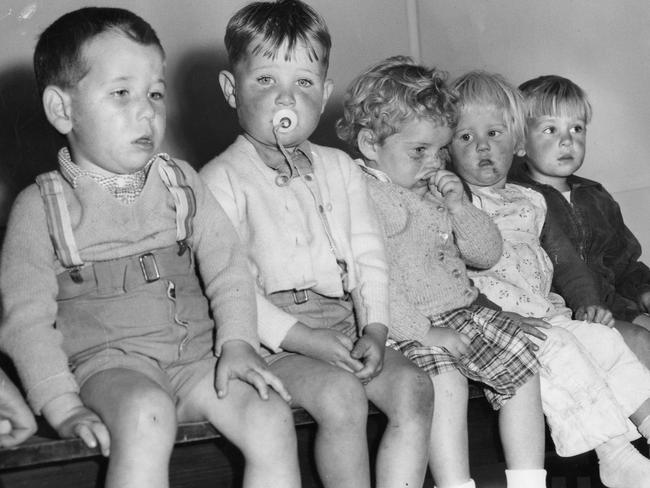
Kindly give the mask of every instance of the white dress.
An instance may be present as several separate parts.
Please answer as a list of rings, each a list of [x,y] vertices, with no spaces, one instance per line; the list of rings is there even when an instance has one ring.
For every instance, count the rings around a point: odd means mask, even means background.
[[[487,297],[507,311],[514,312],[527,317],[544,318],[554,327],[543,330],[548,339],[539,342],[540,378],[543,407],[557,452],[562,456],[570,456],[588,451],[617,435],[626,434],[631,440],[639,437],[638,431],[627,418],[650,396],[650,373],[629,349],[617,331],[603,325],[570,319],[572,314],[559,295],[550,292],[553,273],[552,263],[541,246],[539,238],[546,214],[546,206],[543,196],[535,191],[515,184],[507,184],[504,189],[474,189],[473,203],[493,217],[502,234],[504,251],[498,263],[488,270],[473,271],[469,273],[475,284]]]

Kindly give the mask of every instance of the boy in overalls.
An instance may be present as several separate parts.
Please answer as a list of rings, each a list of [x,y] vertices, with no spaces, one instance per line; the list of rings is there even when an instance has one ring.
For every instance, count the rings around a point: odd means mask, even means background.
[[[64,15],[43,32],[35,49],[34,62],[37,82],[48,121],[67,138],[68,146],[59,151],[59,170],[42,175],[16,199],[10,218],[2,257],[0,279],[4,315],[0,329],[0,344],[14,361],[33,411],[43,416],[62,437],[79,437],[90,447],[99,446],[104,455],[110,455],[106,487],[168,487],[168,461],[174,444],[177,421],[208,420],[241,449],[247,462],[243,486],[299,487],[295,434],[286,391],[257,354],[255,291],[243,252],[229,220],[189,165],[158,153],[165,127],[164,50],[150,25],[126,9],[86,8]]]

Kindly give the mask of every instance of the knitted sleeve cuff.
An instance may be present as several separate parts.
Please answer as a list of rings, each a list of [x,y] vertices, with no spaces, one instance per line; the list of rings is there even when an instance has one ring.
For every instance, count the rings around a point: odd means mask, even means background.
[[[79,387],[72,373],[65,372],[49,378],[31,387],[26,393],[27,400],[36,415],[40,415],[42,409],[47,403],[64,394],[69,393],[79,394]]]

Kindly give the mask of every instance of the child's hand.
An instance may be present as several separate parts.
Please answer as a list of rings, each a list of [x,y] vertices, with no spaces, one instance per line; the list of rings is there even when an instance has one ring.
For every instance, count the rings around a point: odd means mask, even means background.
[[[514,321],[517,325],[525,334],[530,335],[540,340],[546,340],[547,336],[541,331],[538,329],[550,329],[552,326],[547,322],[542,319],[530,317],[525,317],[514,312],[500,312],[504,315]],[[539,346],[529,340],[530,345],[534,351],[539,351]]]
[[[281,346],[285,350],[297,352],[306,356],[322,360],[352,373],[362,370],[365,366],[362,362],[354,358],[350,354],[354,346],[353,340],[340,332],[330,329],[323,328],[317,329],[313,329],[304,324],[297,322],[290,330]]]
[[[443,197],[445,204],[450,212],[453,213],[463,205],[465,198],[464,188],[461,180],[454,172],[442,169],[434,173],[429,182],[430,189],[435,189]]]
[[[638,298],[637,302],[641,311],[645,313],[650,313],[650,291],[646,291],[646,292],[641,293]]]
[[[83,405],[77,394],[68,393],[58,397],[46,404],[43,408],[43,413],[50,424],[62,438],[79,437],[89,448],[94,448],[99,445],[102,455],[109,456],[110,450],[110,438],[108,430],[97,414]]]
[[[215,385],[218,397],[223,399],[228,393],[229,380],[238,379],[252,385],[258,392],[262,399],[267,400],[269,396],[268,387],[272,387],[285,401],[290,402],[291,397],[280,380],[269,370],[265,362],[247,342],[240,340],[230,340],[223,344],[220,358],[217,367]]]
[[[599,305],[591,305],[587,306],[584,306],[577,308],[573,315],[576,320],[599,323],[608,327],[613,327],[615,323],[615,320],[611,312],[606,308]]]
[[[382,371],[385,351],[385,345],[388,328],[385,325],[378,323],[367,324],[364,329],[364,333],[357,341],[350,353],[351,357],[360,361],[363,363],[363,368],[355,372],[355,376],[360,379],[365,385]]]
[[[443,347],[453,356],[458,358],[468,353],[471,340],[469,336],[452,329],[444,327],[431,327],[422,342],[424,346],[432,346]]]
[[[23,442],[36,432],[36,423],[33,415],[23,398],[17,387],[0,370],[0,447],[13,447]]]

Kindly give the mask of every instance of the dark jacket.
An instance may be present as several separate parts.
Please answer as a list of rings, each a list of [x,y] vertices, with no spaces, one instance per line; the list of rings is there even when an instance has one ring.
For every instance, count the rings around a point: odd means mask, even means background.
[[[609,308],[617,319],[631,321],[640,314],[636,298],[642,293],[650,290],[650,269],[643,263],[638,260],[641,254],[641,246],[630,230],[625,226],[619,205],[600,183],[573,175],[566,178],[571,191],[571,205],[559,191],[550,186],[536,182],[528,175],[526,158],[518,158],[510,169],[509,180],[535,189],[544,195],[548,208],[547,213],[563,230],[572,243],[573,248],[594,274],[599,291],[600,301]]]

